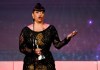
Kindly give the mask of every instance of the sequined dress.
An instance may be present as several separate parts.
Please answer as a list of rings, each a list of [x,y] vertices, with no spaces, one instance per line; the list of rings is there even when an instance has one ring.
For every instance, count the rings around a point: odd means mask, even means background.
[[[55,48],[59,49],[69,42],[71,40],[66,38],[61,41],[60,41],[56,28],[52,25],[49,26],[49,27],[42,31],[37,32],[33,30],[32,30],[28,27],[27,26],[23,28],[20,34],[19,39],[19,49],[21,53],[25,54],[23,68],[23,70],[56,70],[55,65],[54,59],[51,52],[50,51],[51,44],[54,43],[52,44],[56,47]],[[37,55],[34,51],[34,49],[37,47],[33,46],[33,39],[37,39],[39,47],[40,48],[43,50],[41,51],[42,53],[45,57],[45,59],[41,60],[37,60]]]

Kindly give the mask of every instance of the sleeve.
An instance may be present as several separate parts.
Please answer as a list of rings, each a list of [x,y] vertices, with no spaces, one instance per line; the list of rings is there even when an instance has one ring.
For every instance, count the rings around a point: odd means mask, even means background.
[[[20,34],[19,39],[19,48],[20,52],[26,55],[31,55],[33,51],[32,49],[28,48],[28,47],[25,37],[25,30],[23,29]]]
[[[68,43],[71,39],[72,38],[66,38],[68,37],[64,38],[61,42],[58,35],[58,33],[55,27],[53,29],[53,38],[54,36],[53,42],[54,46],[58,49],[62,48],[62,47]]]

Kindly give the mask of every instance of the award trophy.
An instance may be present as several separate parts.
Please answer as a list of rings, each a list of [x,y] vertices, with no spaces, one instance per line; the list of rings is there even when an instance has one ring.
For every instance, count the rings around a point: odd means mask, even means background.
[[[41,50],[40,50],[40,54],[36,54],[38,55],[38,58],[36,59],[40,60],[45,59],[45,57],[42,53]],[[36,39],[35,42],[36,49],[40,49],[42,48],[39,48],[37,41]]]

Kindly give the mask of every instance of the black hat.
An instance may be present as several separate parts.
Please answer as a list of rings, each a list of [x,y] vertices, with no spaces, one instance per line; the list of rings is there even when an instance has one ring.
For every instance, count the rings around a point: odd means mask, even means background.
[[[45,8],[39,3],[37,3],[34,7],[32,12],[37,11],[41,11],[45,12]]]

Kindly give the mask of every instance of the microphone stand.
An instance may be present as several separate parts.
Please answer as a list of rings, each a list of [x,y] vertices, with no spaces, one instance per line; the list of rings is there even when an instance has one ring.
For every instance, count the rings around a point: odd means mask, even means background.
[[[36,70],[35,58],[34,56],[34,70]],[[33,37],[33,48],[35,45],[35,41]]]

